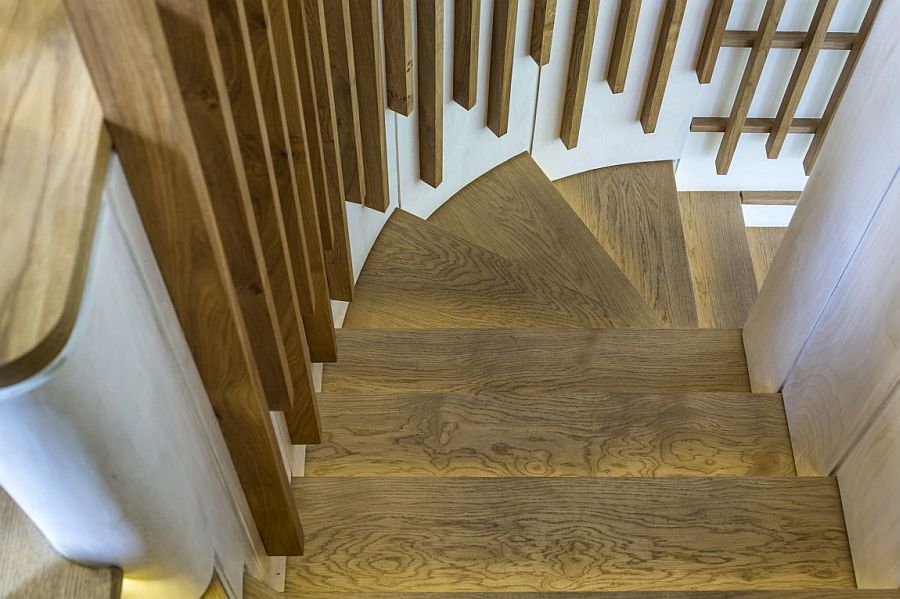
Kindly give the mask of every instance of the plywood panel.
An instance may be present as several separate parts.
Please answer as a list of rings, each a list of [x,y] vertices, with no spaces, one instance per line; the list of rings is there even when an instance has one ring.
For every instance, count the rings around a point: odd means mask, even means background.
[[[761,289],[787,230],[787,227],[751,227],[746,230],[758,289]]]
[[[683,192],[678,195],[696,302],[699,326],[707,328],[741,328],[744,324],[757,294],[756,281],[741,208],[739,192]]]
[[[488,103],[487,126],[498,137],[504,136],[508,130],[513,71],[516,26],[518,7],[518,0],[495,0],[493,16],[490,56],[490,71],[488,93]]]
[[[568,72],[563,103],[560,130],[560,138],[568,150],[577,146],[580,132],[590,65],[600,0],[579,0],[573,30],[573,38],[569,60]]]
[[[413,86],[412,0],[382,0],[383,18],[385,69],[388,108],[407,117],[412,112],[414,103]]]

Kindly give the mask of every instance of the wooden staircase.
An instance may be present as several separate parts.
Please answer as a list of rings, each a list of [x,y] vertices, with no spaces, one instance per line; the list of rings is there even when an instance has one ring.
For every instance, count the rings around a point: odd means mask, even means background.
[[[780,394],[751,394],[740,329],[698,329],[696,293],[670,165],[634,165],[559,183],[562,195],[525,155],[485,175],[449,202],[428,222],[397,211],[371,253],[338,341],[340,361],[325,366],[320,405],[324,443],[308,448],[306,475],[293,483],[306,534],[305,556],[288,559],[285,595],[298,598],[469,598],[536,599],[897,597],[896,591],[857,591],[836,480],[797,477]]]

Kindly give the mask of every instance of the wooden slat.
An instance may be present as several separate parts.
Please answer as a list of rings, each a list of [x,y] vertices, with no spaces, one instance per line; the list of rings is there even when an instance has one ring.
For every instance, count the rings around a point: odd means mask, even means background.
[[[748,227],[746,232],[758,289],[762,289],[764,282],[787,230],[787,227]]]
[[[656,128],[667,85],[668,78],[673,61],[687,0],[668,0],[666,4],[662,18],[662,24],[646,89],[640,119],[644,133],[653,133]]]
[[[741,191],[741,200],[743,204],[778,205],[797,205],[803,192],[801,191]]]
[[[796,63],[776,116],[774,125],[766,143],[767,158],[776,159],[780,153],[809,78],[828,29],[832,17],[837,6],[837,0],[819,0],[816,10],[811,23],[809,33],[804,43],[803,48],[797,58]]]
[[[487,125],[498,138],[504,136],[508,132],[511,90],[512,86],[516,26],[518,7],[518,0],[495,0],[493,16],[487,118]]]
[[[444,16],[444,0],[417,0],[417,51],[418,73],[418,129],[420,178],[433,187],[437,187],[441,184],[443,176],[443,114],[444,92],[443,62],[444,52],[443,38]]]
[[[808,33],[804,31],[777,31],[773,39],[771,47],[782,49],[802,49],[807,41]],[[821,49],[828,50],[851,50],[858,37],[858,33],[848,32],[828,32],[823,39]],[[722,42],[722,47],[751,48],[758,35],[758,31],[748,30],[726,30]]]
[[[574,149],[578,144],[593,45],[599,8],[599,0],[579,0],[573,30],[573,36],[561,119],[560,138],[567,149]]]
[[[302,9],[301,0],[291,0],[288,4],[288,19],[291,28],[298,83],[298,100],[307,133],[306,139],[310,160],[310,164],[319,235],[323,249],[334,248],[334,233],[331,216],[331,186],[328,181],[324,133],[317,105],[316,81],[314,76],[309,38],[306,32],[305,20]]]
[[[353,50],[356,69],[361,139],[362,143],[366,185],[365,206],[384,212],[389,206],[388,172],[386,150],[384,79],[382,61],[381,28],[376,0],[350,0],[350,13],[353,36]]]
[[[352,300],[354,279],[350,251],[348,226],[346,218],[344,178],[337,127],[336,112],[331,75],[330,58],[326,30],[323,0],[303,0],[303,15],[309,48],[320,126],[320,137],[326,168],[328,190],[329,210],[323,217],[330,218],[330,227],[333,238],[330,246],[326,251],[326,269],[329,293],[332,298],[348,301]],[[293,19],[296,26],[299,14]]]
[[[753,45],[736,96],[716,158],[716,170],[719,175],[727,174],[752,102],[753,97],[785,4],[785,0],[768,0],[761,18],[757,37]]]
[[[617,22],[615,29],[607,72],[607,81],[612,92],[616,94],[624,92],[627,73],[631,57],[641,5],[641,0],[622,0],[620,4]]]
[[[288,408],[294,399],[294,388],[259,234],[259,228],[245,173],[223,70],[213,32],[208,6],[193,0],[157,0],[163,27],[169,46],[204,176],[211,195],[216,198],[213,208],[230,271],[268,403],[273,410]],[[304,382],[312,389],[308,365],[297,365],[308,372]]]
[[[413,91],[413,74],[412,23],[411,0],[383,0],[382,6],[383,10],[385,70],[388,108],[407,117],[412,112],[414,104]]]
[[[90,0],[66,0],[68,13],[91,72],[118,151],[179,320],[215,412],[258,529],[267,550],[271,555],[292,555],[302,552],[302,532],[296,508],[291,498],[271,420],[250,351],[247,332],[229,274],[212,207],[157,10],[152,0],[123,0],[101,6]]]
[[[335,106],[335,113],[344,184],[345,200],[359,204],[363,204],[365,193],[365,186],[355,67],[353,56],[349,9],[349,0],[324,1],[326,33],[331,70],[332,90]]]
[[[679,202],[697,309],[699,326],[706,328],[739,328],[743,327],[757,294],[756,280],[742,212],[739,192],[680,192]]]
[[[557,0],[535,0],[530,35],[530,54],[540,67],[549,63],[551,51],[555,20]]]
[[[850,81],[877,15],[882,4],[882,0],[871,0],[869,7],[848,55],[822,116],[820,125],[815,136],[811,142],[803,162],[805,173],[810,175],[846,89]]]
[[[701,84],[710,83],[717,60],[720,48],[723,44],[723,38],[734,0],[713,0],[703,40],[701,44],[696,68],[698,79]]]
[[[715,133],[726,131],[728,117],[693,117],[690,127],[691,132]],[[770,133],[773,129],[775,118],[747,118],[742,129],[742,133]],[[788,132],[794,134],[814,134],[819,127],[820,119],[812,118],[794,118],[791,123]]]
[[[475,105],[477,96],[478,59],[480,31],[481,0],[455,0],[454,21],[453,93],[454,100],[465,109],[469,110]]]

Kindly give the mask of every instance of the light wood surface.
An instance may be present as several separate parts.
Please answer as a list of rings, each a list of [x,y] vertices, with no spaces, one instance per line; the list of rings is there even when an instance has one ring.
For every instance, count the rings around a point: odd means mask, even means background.
[[[529,269],[545,279],[576,290],[598,301],[626,320],[644,328],[663,328],[664,324],[572,210],[529,155],[523,154],[493,169],[456,194],[429,218],[429,222]]]
[[[515,38],[518,7],[518,0],[494,0],[490,54],[490,68],[488,90],[487,126],[498,138],[503,136],[508,132],[510,103],[515,53]]]
[[[848,55],[822,116],[820,126],[810,144],[803,162],[805,173],[810,176],[814,166],[833,121],[856,67],[871,30],[882,4],[882,0],[871,0],[863,21],[859,29],[858,35],[854,38]]]
[[[365,193],[365,185],[356,81],[355,64],[352,47],[352,34],[350,26],[349,0],[339,0],[328,2],[323,2],[332,86],[335,105],[335,112],[342,171],[344,178],[345,200],[359,204],[363,204]]]
[[[707,328],[741,328],[744,324],[757,295],[756,279],[738,192],[683,192],[678,195],[694,290],[699,326]]]
[[[444,0],[417,0],[418,128],[420,178],[433,187],[438,187],[443,179],[443,115],[444,93]]]
[[[469,110],[475,105],[477,98],[478,70],[478,56],[480,44],[480,28],[481,0],[454,0],[454,40],[453,63],[453,96],[455,101],[464,108]]]
[[[667,85],[669,76],[674,58],[676,47],[685,10],[687,4],[686,0],[667,0],[662,17],[662,23],[646,88],[640,119],[644,133],[651,133],[655,132]]]
[[[456,476],[479,477],[510,476],[792,476],[796,473],[780,395],[718,394],[630,394],[597,392],[580,394],[442,393],[324,394],[322,416],[326,432],[322,445],[308,448],[305,476]]]
[[[556,12],[557,0],[535,0],[530,33],[530,54],[540,67],[549,63],[550,59]]]
[[[606,168],[575,175],[553,183],[606,251],[616,262],[628,278],[667,326],[685,328],[697,327],[697,316],[672,166],[670,162],[655,162]]]
[[[699,82],[703,85],[711,82],[713,74],[729,17],[733,4],[733,0],[713,0],[710,9],[710,14],[700,49],[696,68]]]
[[[413,85],[412,0],[382,0],[383,17],[385,72],[388,108],[407,117],[412,112],[414,104]]]
[[[248,337],[214,221],[211,199],[206,185],[155,4],[148,0],[126,0],[101,6],[86,0],[65,0],[68,13],[109,122],[114,123],[110,129],[173,304],[216,415],[266,551],[279,556],[302,552],[302,530],[287,484],[270,417],[250,350]],[[153,105],[167,108],[150,110]]]
[[[632,53],[637,25],[641,7],[641,0],[622,0],[619,5],[617,20],[614,33],[607,72],[607,81],[613,94],[618,94],[624,91],[627,74]]]
[[[543,592],[539,593],[517,592],[505,592],[465,593],[465,599],[895,599],[900,595],[900,591],[894,590],[822,589],[799,590],[787,589],[778,590],[740,591],[663,591],[619,592],[611,591],[589,592]],[[305,592],[301,595],[293,594],[277,595],[281,597],[304,599],[460,599],[460,593],[431,593],[403,592],[377,593]],[[269,595],[246,595],[255,599],[269,599]]]
[[[309,523],[308,557],[288,560],[287,593],[296,597],[307,591],[475,591],[489,588],[493,591],[702,590],[743,588],[854,588],[853,571],[841,514],[838,490],[834,480],[810,478],[556,478],[305,478],[295,484],[295,497]]]
[[[380,21],[378,17],[378,6],[375,0],[350,0],[350,11],[353,49],[355,65],[361,140],[365,173],[366,192],[364,201],[366,206],[384,212],[389,206],[388,171],[386,154],[385,99],[382,53],[382,41]]]
[[[599,8],[599,0],[578,0],[573,29],[573,33],[560,126],[560,138],[568,150],[577,147],[584,108],[584,104]]]
[[[656,391],[664,392],[703,391],[747,392],[749,384],[739,330],[651,331],[624,329],[350,330],[338,330],[342,356],[341,362],[324,367],[323,392],[432,391],[484,391],[529,393],[614,391],[631,392]]]
[[[281,593],[277,592],[268,585],[245,572],[243,580],[243,595],[244,599],[280,599],[285,596]]]
[[[775,123],[766,143],[767,158],[774,159],[779,156],[795,114],[828,30],[832,17],[837,6],[837,0],[819,0],[809,28],[809,32],[798,57],[775,118]]]
[[[772,48],[787,49],[802,49],[807,41],[808,35],[807,31],[777,31],[772,41]],[[859,35],[853,32],[827,32],[821,49],[830,50],[851,50]],[[758,31],[750,30],[730,30],[725,32],[721,47],[751,48],[758,35]]]
[[[66,560],[55,551],[28,517],[0,487],[0,535],[4,541],[0,545],[0,595],[6,599],[66,598],[79,599],[118,599],[121,593],[122,571],[116,568],[92,568]],[[49,10],[54,5],[61,10],[59,3],[48,2],[44,9]]]
[[[746,204],[771,205],[798,205],[802,191],[741,191],[741,203]]]
[[[757,289],[761,290],[787,229],[786,227],[752,227],[746,229],[747,236],[757,284]]]
[[[767,0],[760,22],[756,37],[753,43],[730,113],[723,138],[716,157],[716,172],[720,175],[727,174],[752,103],[755,92],[784,8],[786,0]]]
[[[726,131],[728,121],[728,117],[692,117],[690,128],[691,132],[717,133]],[[742,128],[742,133],[771,133],[775,124],[775,118],[755,117],[747,117]],[[820,124],[820,119],[814,118],[796,118],[791,121],[788,132],[794,134],[815,134]]]
[[[110,140],[104,128],[102,111],[74,37],[69,33],[61,0],[6,1],[0,9],[0,31],[4,31],[0,45],[0,124],[0,253],[3,257],[0,269],[0,387],[19,382],[37,373],[56,357],[68,341],[79,310],[110,147]]]
[[[606,305],[560,283],[555,279],[546,280],[528,268],[514,263],[401,210],[395,210],[368,256],[366,266],[358,280],[356,300],[348,309],[343,328],[464,328],[509,327],[639,327],[641,323],[628,320],[630,315],[620,313],[615,304]]]

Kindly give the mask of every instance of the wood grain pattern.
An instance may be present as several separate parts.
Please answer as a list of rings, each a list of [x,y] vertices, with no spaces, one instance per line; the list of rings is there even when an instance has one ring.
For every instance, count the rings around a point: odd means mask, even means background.
[[[353,56],[349,9],[349,0],[339,0],[334,2],[323,2],[324,9],[327,41],[331,70],[332,90],[335,106],[335,114],[344,182],[345,200],[359,204],[363,204],[365,193],[365,185],[356,82],[355,63]]]
[[[0,268],[0,387],[22,381],[48,365],[67,343],[79,310],[110,148],[110,139],[103,126],[103,114],[75,40],[66,27],[64,11],[60,0],[7,1],[0,9],[0,31],[5,32],[0,43],[0,124],[0,255],[4,256]]]
[[[487,127],[491,129],[497,137],[502,137],[508,132],[510,101],[512,85],[516,27],[518,7],[518,0],[494,0],[491,46],[487,117]]]
[[[831,19],[837,6],[837,0],[819,0],[809,28],[809,33],[798,56],[792,73],[777,113],[773,129],[766,142],[767,158],[774,159],[778,157],[785,140],[821,47],[824,42]]]
[[[326,149],[323,139],[324,135],[317,104],[317,87],[313,69],[309,36],[307,34],[304,14],[300,2],[293,1],[288,3],[288,23],[292,34],[293,54],[295,58],[298,85],[297,90],[303,125],[307,131],[306,144],[309,160],[315,210],[309,214],[315,214],[323,251],[334,247],[335,235],[331,213],[332,201],[330,197],[332,186],[327,182]]]
[[[752,227],[746,229],[757,285],[757,289],[761,289],[786,232],[787,227]]]
[[[836,112],[854,72],[871,30],[882,4],[882,0],[871,0],[865,16],[858,33],[853,42],[846,60],[822,116],[820,126],[810,144],[803,162],[805,173],[810,175],[832,123]]]
[[[760,22],[758,31],[745,67],[716,158],[716,170],[719,175],[727,174],[754,96],[758,83],[784,8],[786,0],[767,0]]]
[[[478,478],[302,478],[295,485],[295,497],[310,525],[308,557],[288,560],[287,593],[294,596],[311,591],[475,591],[489,588],[493,591],[708,590],[734,588],[855,588],[836,481],[822,478],[698,478]]]
[[[0,596],[9,599],[47,598],[118,599],[121,593],[122,571],[116,568],[93,568],[74,563],[64,558],[56,552],[29,518],[4,491],[0,488],[0,535],[3,539],[0,550]],[[46,10],[46,14],[62,14],[60,4],[56,2],[47,2],[39,9]],[[21,25],[25,21],[17,20]]]
[[[530,54],[540,67],[549,63],[550,59],[555,21],[557,0],[535,0],[530,33]]]
[[[690,128],[691,132],[722,132],[726,130],[728,121],[727,117],[692,117]],[[748,117],[745,121],[741,133],[770,133],[775,125],[775,118]],[[793,118],[787,132],[794,134],[815,134],[819,126],[820,119],[812,118]]]
[[[798,205],[802,191],[741,191],[741,203],[746,204],[771,205]]]
[[[569,60],[566,88],[563,103],[560,130],[560,138],[568,150],[577,147],[583,111],[591,58],[599,8],[599,0],[579,0],[573,27],[573,38]]]
[[[772,41],[772,48],[787,49],[802,49],[807,41],[808,35],[807,31],[777,31]],[[758,31],[750,30],[729,30],[724,33],[721,47],[751,48],[758,35]],[[848,32],[828,32],[823,40],[822,49],[829,50],[851,50],[858,37],[858,33]]]
[[[342,361],[324,368],[323,392],[434,391],[482,391],[532,393],[619,391],[623,392],[750,391],[740,330],[707,330],[555,329],[410,330],[342,330],[338,331]]]
[[[559,283],[557,278],[546,280],[526,267],[518,265],[451,234],[408,213],[397,209],[387,222],[367,259],[366,267],[359,277],[357,298],[347,311],[343,328],[441,328],[532,327],[639,327],[642,323],[628,320],[629,314],[620,314],[614,305],[605,305]]]
[[[312,77],[310,83],[315,87],[320,129],[319,134],[326,170],[328,190],[328,205],[326,210],[319,210],[320,218],[328,218],[330,222],[331,245],[325,248],[325,266],[329,294],[332,298],[352,302],[355,281],[352,263],[348,226],[346,214],[343,166],[337,124],[337,114],[333,92],[332,73],[325,20],[324,4],[322,0],[304,0],[302,18],[298,7],[292,11],[294,25],[303,20],[309,49]]]
[[[667,326],[681,328],[697,327],[697,315],[672,166],[668,161],[618,166],[586,172],[553,183],[600,243]]]
[[[375,0],[350,0],[350,13],[353,36],[353,48],[357,79],[358,103],[366,185],[365,206],[385,212],[389,206],[388,175],[386,151],[384,80],[382,61],[381,27],[378,17],[378,6]]]
[[[756,280],[738,192],[681,192],[679,198],[684,234],[689,258],[698,316],[699,326],[707,328],[741,328],[744,324],[757,295]]]
[[[454,11],[453,89],[453,96],[455,101],[468,111],[475,105],[477,98],[478,70],[478,56],[480,40],[480,28],[481,0],[455,0]]]
[[[412,9],[410,0],[383,0],[382,7],[383,15],[385,74],[388,108],[407,117],[412,112],[414,104],[413,89]]]
[[[505,393],[327,394],[322,397],[325,434],[322,445],[308,448],[305,476],[456,476],[479,477],[512,476],[792,476],[796,473],[780,395],[718,394],[622,394],[597,392],[581,394],[550,393],[535,395]]]
[[[710,83],[726,31],[725,30],[733,4],[733,0],[713,0],[710,9],[710,14],[700,48],[696,69],[699,82],[703,84]]]
[[[417,0],[418,120],[418,129],[420,178],[433,187],[438,187],[443,179],[443,156],[444,50],[443,36],[444,30],[444,0]]]
[[[542,592],[537,594],[525,592],[503,592],[465,593],[465,599],[896,599],[900,594],[898,590],[822,589],[797,590],[793,589],[780,589],[772,591],[761,590],[727,591],[665,591],[617,592],[612,591],[590,592]],[[299,596],[293,592],[277,596],[292,599],[460,599],[460,593],[428,593],[406,592],[377,593],[305,592]],[[244,595],[253,599],[269,599],[268,595]]]
[[[655,132],[667,85],[669,75],[673,61],[685,9],[687,4],[687,0],[668,0],[664,9],[659,37],[657,43],[644,97],[640,118],[644,134]]]
[[[173,62],[206,182],[212,196],[217,199],[213,206],[229,267],[269,407],[275,411],[292,405],[295,392],[259,235],[259,228],[250,195],[217,46],[212,29],[208,6],[191,0],[158,0],[162,25],[173,57]],[[298,365],[308,371],[304,381],[312,391],[312,381],[306,365]]]
[[[663,328],[664,324],[576,215],[569,207],[529,154],[521,154],[485,174],[456,194],[429,218],[430,222],[452,233],[533,271],[545,279],[576,290],[610,308],[611,312],[643,328]]]
[[[624,91],[627,74],[632,52],[637,25],[641,7],[641,0],[621,0],[614,33],[607,72],[607,81],[613,94],[618,94]]]
[[[250,353],[248,338],[213,215],[212,202],[204,179],[156,7],[151,0],[125,0],[101,6],[88,0],[66,0],[67,11],[90,71],[150,241],[194,360],[211,402],[266,551],[279,556],[302,552],[302,531],[296,509],[291,500],[267,405],[263,398],[259,377]]]

